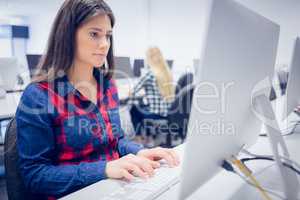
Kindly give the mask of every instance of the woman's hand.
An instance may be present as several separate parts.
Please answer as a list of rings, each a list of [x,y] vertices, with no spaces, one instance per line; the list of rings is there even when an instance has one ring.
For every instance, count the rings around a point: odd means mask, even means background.
[[[111,161],[106,164],[106,168],[105,171],[108,178],[120,179],[125,178],[125,179],[130,181],[131,180],[136,176],[143,178],[146,178],[154,175],[154,169],[158,168],[160,166],[159,162],[148,159],[144,157],[138,156],[131,154],[129,154],[119,159]]]
[[[146,149],[140,150],[137,154],[137,156],[142,157],[144,157],[153,161],[157,161],[163,159],[166,161],[169,166],[174,167],[179,165],[180,161],[178,154],[172,149],[157,147],[155,148],[150,149]]]

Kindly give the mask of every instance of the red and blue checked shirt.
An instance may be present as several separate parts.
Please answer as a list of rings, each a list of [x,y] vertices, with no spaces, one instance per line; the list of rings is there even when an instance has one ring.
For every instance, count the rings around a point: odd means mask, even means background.
[[[50,82],[31,83],[26,89],[23,94],[16,113],[17,131],[17,141],[19,156],[19,168],[25,185],[33,195],[39,199],[46,198],[50,196],[56,198],[63,196],[96,182],[106,178],[105,169],[107,161],[111,161],[129,153],[136,154],[143,146],[130,141],[126,138],[120,124],[119,110],[119,101],[115,84],[112,80],[108,80],[102,76],[100,72],[95,70],[94,76],[98,80],[97,95],[97,104],[92,103],[75,89],[68,80],[67,76],[62,77]]]

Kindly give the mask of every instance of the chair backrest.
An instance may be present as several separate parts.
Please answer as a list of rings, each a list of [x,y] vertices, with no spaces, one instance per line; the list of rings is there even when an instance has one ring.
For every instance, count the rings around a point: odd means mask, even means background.
[[[17,163],[18,161],[18,155],[16,142],[17,140],[17,131],[16,122],[14,118],[8,123],[5,136],[4,149],[4,156],[5,172],[5,176],[7,188],[8,199],[11,200],[29,199],[33,199],[29,193],[27,192],[24,184],[20,175]]]
[[[191,73],[187,73],[183,75],[178,79],[178,81],[177,82],[175,94],[177,95],[180,91],[188,85],[193,83],[193,74]]]
[[[176,91],[176,96],[174,101],[170,107],[169,112],[167,117],[169,126],[173,124],[175,124],[178,128],[178,133],[183,139],[185,136],[187,131],[187,127],[191,109],[194,88],[193,81],[193,75],[191,74],[186,74],[180,78],[178,82],[179,89],[180,90]]]

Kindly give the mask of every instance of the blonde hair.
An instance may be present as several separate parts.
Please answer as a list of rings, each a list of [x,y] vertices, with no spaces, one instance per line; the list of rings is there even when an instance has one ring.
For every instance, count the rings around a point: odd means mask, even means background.
[[[147,62],[156,79],[160,93],[167,101],[171,101],[174,99],[175,93],[175,88],[173,84],[173,77],[171,73],[170,68],[167,63],[164,59],[162,54],[158,47],[151,47],[146,51]]]

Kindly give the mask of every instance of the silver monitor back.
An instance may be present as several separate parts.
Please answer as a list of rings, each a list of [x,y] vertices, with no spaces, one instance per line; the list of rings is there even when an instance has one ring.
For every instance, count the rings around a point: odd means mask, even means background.
[[[15,89],[18,84],[18,76],[20,72],[20,65],[18,62],[17,58],[13,57],[2,57],[4,58],[0,58],[0,88],[1,88],[7,91],[11,91]]]
[[[289,70],[288,80],[287,84],[286,93],[286,98],[284,98],[284,107],[283,112],[284,112],[282,116],[285,118],[286,117],[291,113],[300,102],[300,88],[299,90],[300,82],[300,38],[298,37],[295,42],[292,58]]]
[[[237,2],[230,0],[211,0],[209,6],[210,11],[206,25],[206,39],[203,48],[200,67],[195,77],[196,85],[194,92],[192,107],[188,128],[187,140],[186,140],[181,180],[180,199],[184,199],[190,195],[203,184],[216,174],[220,170],[223,160],[237,154],[244,145],[250,145],[255,142],[260,131],[262,124],[251,109],[252,94],[258,83],[268,77],[273,77],[277,47],[279,36],[279,26],[250,10]]]

